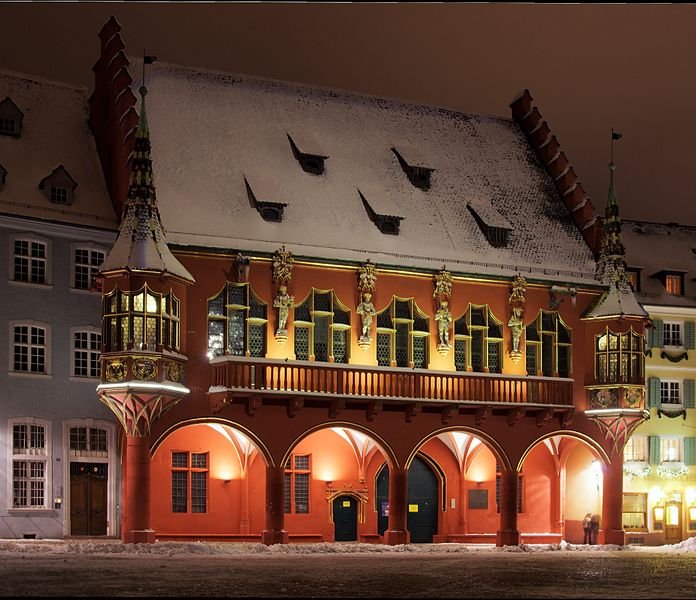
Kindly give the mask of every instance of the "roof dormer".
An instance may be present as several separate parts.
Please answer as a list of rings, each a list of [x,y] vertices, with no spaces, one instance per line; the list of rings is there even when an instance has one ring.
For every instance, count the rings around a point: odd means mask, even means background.
[[[294,155],[303,170],[308,173],[315,175],[323,175],[325,168],[325,161],[328,156],[322,148],[315,136],[310,132],[292,132],[294,134],[286,133]]]
[[[429,163],[418,150],[410,146],[401,143],[398,148],[392,146],[392,150],[396,156],[403,170],[412,184],[420,189],[425,190],[430,189],[431,183],[431,174],[435,169],[429,166]]]
[[[4,135],[14,137],[20,137],[23,117],[23,113],[9,97],[6,97],[0,104],[0,135]]]
[[[284,209],[288,204],[269,200],[259,200],[256,198],[272,198],[277,199],[279,196],[278,192],[269,185],[266,180],[259,178],[259,180],[254,179],[254,190],[245,175],[244,181],[251,206],[256,209],[265,221],[274,222],[282,222]]]
[[[665,289],[666,293],[676,296],[680,296],[684,295],[684,277],[687,271],[675,270],[661,270],[651,275],[651,277],[658,279]]]
[[[493,207],[489,201],[481,200],[472,200],[467,202],[467,206],[489,243],[494,247],[507,247],[509,235],[512,227],[508,221]]]
[[[74,197],[74,190],[77,186],[77,184],[64,167],[61,164],[39,183],[39,187],[47,198],[53,203],[67,205],[72,205]]]
[[[370,202],[366,197],[362,191],[358,190],[360,197],[369,217],[382,233],[386,234],[397,235],[399,232],[400,222],[404,218],[395,214],[395,206],[382,195],[374,193],[370,195]]]

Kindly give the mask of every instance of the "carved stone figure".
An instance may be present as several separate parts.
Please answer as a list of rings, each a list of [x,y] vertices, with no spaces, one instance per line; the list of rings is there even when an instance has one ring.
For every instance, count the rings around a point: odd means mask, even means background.
[[[440,307],[437,311],[435,317],[438,326],[439,346],[444,347],[449,347],[449,331],[452,320],[451,312],[448,307],[448,300],[441,300]]]
[[[287,294],[287,288],[285,285],[281,285],[278,290],[278,294],[274,300],[273,306],[278,308],[278,328],[276,333],[279,334],[286,333],[286,325],[290,307],[294,301],[294,297]]]
[[[508,326],[512,332],[512,353],[520,353],[519,345],[522,332],[524,327],[522,315],[523,311],[522,307],[518,306],[514,306],[512,309],[512,313],[508,322]]]
[[[371,325],[373,317],[376,315],[376,310],[371,300],[372,295],[369,291],[362,294],[362,302],[357,307],[356,312],[361,316],[362,322],[362,327],[360,341],[367,342],[371,341]]]

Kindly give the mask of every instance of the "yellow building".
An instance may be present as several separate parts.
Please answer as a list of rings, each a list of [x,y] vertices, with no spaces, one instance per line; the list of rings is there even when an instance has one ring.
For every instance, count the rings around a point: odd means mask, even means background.
[[[696,412],[694,408],[694,381],[696,377],[695,327],[696,321],[696,288],[693,263],[696,251],[696,227],[624,220],[623,233],[629,276],[637,297],[650,316],[652,325],[647,334],[645,371],[651,418],[636,429],[624,450],[624,526],[629,542],[648,545],[674,544],[696,534]]]

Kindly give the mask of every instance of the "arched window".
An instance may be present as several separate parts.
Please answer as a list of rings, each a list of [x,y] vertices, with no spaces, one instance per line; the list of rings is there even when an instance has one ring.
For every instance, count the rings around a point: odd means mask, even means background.
[[[393,296],[391,303],[377,315],[376,331],[377,335],[377,361],[380,366],[389,366],[427,368],[429,360],[428,354],[429,344],[429,318],[417,305],[413,298],[401,298]]]
[[[155,351],[162,349],[178,351],[180,344],[179,311],[179,301],[172,292],[164,294],[150,290],[146,284],[138,291],[134,292],[122,291],[116,288],[103,297],[103,338],[105,342],[105,352],[133,349]]]
[[[535,320],[526,326],[526,366],[528,375],[570,377],[572,370],[572,331],[565,324],[557,311],[548,311],[540,310]]]
[[[637,333],[632,328],[626,333],[615,333],[611,331],[607,327],[604,332],[595,336],[595,377],[599,383],[641,383],[643,375],[643,336]]]
[[[465,314],[455,321],[454,342],[455,368],[459,371],[466,371],[502,373],[502,322],[495,317],[488,305],[475,305],[470,303]]]
[[[336,296],[334,290],[321,290],[313,288],[306,299],[294,307],[294,345],[295,355],[298,360],[312,360],[326,362],[347,363],[349,358],[350,338],[350,311]]]
[[[213,298],[208,299],[208,345],[209,357],[224,355],[263,357],[266,352],[267,306],[254,292],[248,283],[229,283]]]

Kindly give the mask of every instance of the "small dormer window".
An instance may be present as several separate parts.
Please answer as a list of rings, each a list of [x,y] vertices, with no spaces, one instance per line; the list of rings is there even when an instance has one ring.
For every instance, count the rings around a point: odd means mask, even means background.
[[[0,190],[3,187],[6,179],[7,171],[0,163]]]
[[[284,209],[288,204],[266,200],[258,200],[257,196],[245,176],[244,181],[251,206],[256,209],[265,221],[274,222],[282,222]],[[265,188],[257,186],[258,194],[262,197],[277,198],[277,192],[270,190],[267,185]],[[261,182],[255,182],[256,185]]]
[[[641,269],[628,267],[626,270],[626,274],[628,279],[629,284],[634,292],[641,292],[640,277],[640,273]]]
[[[45,196],[53,203],[65,205],[72,205],[74,198],[74,190],[77,186],[77,184],[64,167],[60,165],[49,175],[39,182],[39,188],[43,191]]]
[[[391,147],[398,160],[400,165],[411,183],[416,187],[425,191],[431,188],[431,173],[435,170],[431,167],[427,166],[427,161],[413,148],[402,145],[398,149],[395,147]]]
[[[469,201],[467,206],[490,245],[497,248],[502,248],[507,247],[508,243],[509,234],[511,227],[507,220],[488,202],[484,201]]]
[[[0,104],[0,135],[19,137],[21,133],[22,120],[24,115],[9,97],[6,97]]]
[[[396,211],[392,210],[390,211],[383,198],[374,209],[373,207],[362,192],[358,190],[360,197],[369,217],[383,234],[398,235],[401,221],[404,218],[393,214],[388,214]],[[373,204],[377,200],[377,196],[371,196]]]
[[[684,272],[680,271],[672,271],[664,270],[653,274],[652,277],[658,279],[665,289],[665,292],[671,295],[678,296],[682,296],[684,293]]]
[[[316,139],[311,133],[305,132],[296,132],[292,135],[288,133],[287,135],[293,154],[298,161],[302,169],[306,172],[315,175],[322,175],[325,170],[325,161],[328,157]]]

